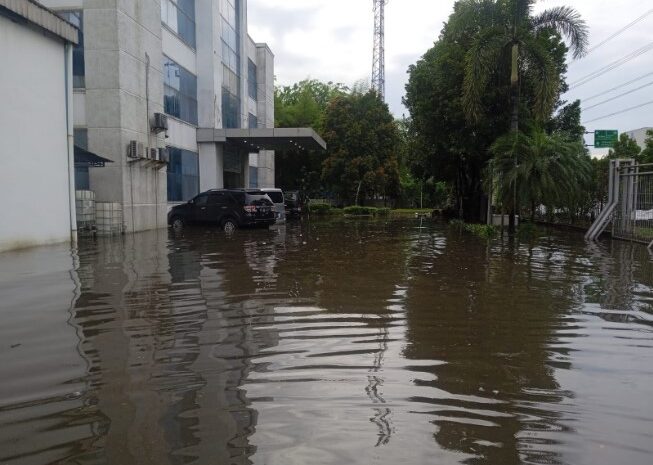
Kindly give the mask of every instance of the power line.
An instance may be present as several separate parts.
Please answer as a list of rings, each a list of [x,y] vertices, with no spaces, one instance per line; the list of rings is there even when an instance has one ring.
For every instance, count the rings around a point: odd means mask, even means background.
[[[597,94],[587,98],[581,99],[583,102],[587,102],[596,98],[604,96],[609,93],[639,81],[650,76],[653,76],[653,72],[651,72],[629,81]]]
[[[653,81],[644,85],[626,92],[598,103],[593,105],[589,107],[583,108],[582,111],[587,111],[597,107],[604,104],[615,100],[645,88],[649,87],[653,85]]]
[[[584,125],[597,121],[604,119],[621,114],[637,109],[641,108],[646,106],[653,105],[653,100],[639,105],[628,108],[606,115],[587,121],[584,121],[582,124]]]
[[[588,51],[586,56],[607,43],[625,32],[634,26],[653,13],[653,9],[651,9],[630,23],[607,38],[595,46],[591,47]]]
[[[570,85],[570,90],[577,88],[621,66],[646,53],[653,50],[653,42],[650,43],[611,63],[581,78]]]

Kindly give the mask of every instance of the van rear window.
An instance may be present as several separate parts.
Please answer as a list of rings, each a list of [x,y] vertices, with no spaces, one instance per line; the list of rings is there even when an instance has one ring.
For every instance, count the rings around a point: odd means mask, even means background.
[[[266,192],[273,202],[274,203],[284,203],[284,200],[283,193],[274,191],[276,192]]]

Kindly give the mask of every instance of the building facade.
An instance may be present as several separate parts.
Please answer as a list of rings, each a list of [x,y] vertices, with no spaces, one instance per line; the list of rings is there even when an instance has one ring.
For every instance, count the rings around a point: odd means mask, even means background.
[[[77,171],[78,187],[94,191],[97,201],[121,204],[125,232],[165,227],[169,203],[185,202],[206,189],[228,187],[274,187],[274,152],[260,147],[232,144],[226,139],[199,141],[198,128],[239,130],[274,128],[274,56],[267,45],[255,43],[247,34],[247,0],[42,0],[43,4],[81,29],[80,40],[73,53],[75,145],[114,162],[101,169],[83,168]],[[160,116],[167,116],[167,131]]]
[[[653,127],[646,127],[642,128],[628,131],[624,131],[630,138],[635,140],[642,149],[645,148],[645,142],[648,137],[647,133],[649,130],[653,130]]]
[[[0,251],[52,243],[64,242],[75,238],[75,208],[72,107],[72,63],[73,45],[78,41],[78,32],[75,27],[31,0],[0,0],[0,54],[3,66],[0,75],[0,92],[2,103],[0,109],[0,194],[6,201],[0,221]]]

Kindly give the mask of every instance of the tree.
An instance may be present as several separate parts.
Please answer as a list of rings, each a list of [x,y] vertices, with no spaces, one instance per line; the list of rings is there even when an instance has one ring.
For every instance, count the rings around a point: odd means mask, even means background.
[[[512,134],[507,134],[498,139],[490,149],[494,156],[489,168],[494,175],[489,179],[494,179],[499,197],[511,207],[514,196],[513,185],[518,187],[518,197],[530,205],[532,219],[534,219],[536,208],[540,203],[552,208],[565,206],[573,217],[580,204],[583,194],[591,184],[592,176],[592,164],[583,145],[578,142],[568,142],[559,135],[550,135],[542,130],[536,130],[527,135],[519,132],[516,137]]]
[[[535,91],[530,110],[533,116],[542,123],[549,118],[560,93],[561,84],[560,73],[550,52],[550,41],[552,36],[564,36],[567,40],[575,58],[582,57],[586,53],[588,45],[588,29],[578,13],[571,7],[554,7],[534,16],[533,9],[535,0],[461,0],[459,21],[475,21],[478,25],[478,32],[465,57],[466,68],[464,81],[463,104],[468,121],[477,122],[481,117],[484,94],[493,79],[501,79],[509,69],[510,95],[510,130],[518,147],[520,124],[520,84],[526,72],[535,78],[530,81]],[[510,215],[510,231],[514,231],[517,200],[512,200]],[[516,193],[518,186],[512,186]]]
[[[276,87],[275,92],[275,126],[279,128],[298,127],[311,127],[321,134],[323,127],[324,114],[329,103],[334,97],[347,94],[348,90],[344,85],[330,82],[325,83],[315,80],[305,80],[290,86]],[[307,153],[289,149],[277,151],[275,159],[275,184],[285,189],[299,189],[311,192],[321,190],[321,174],[322,164],[326,155],[322,153]]]
[[[366,93],[354,92],[350,94],[335,97],[327,107],[324,120],[324,137],[328,146],[328,155],[323,164],[322,181],[345,202],[349,203],[366,199],[374,195],[397,196],[399,189],[399,167],[397,155],[399,140],[399,134],[396,122],[392,116],[387,105],[383,103],[374,90]]]
[[[640,155],[642,150],[635,140],[631,138],[626,134],[622,133],[618,141],[614,143],[613,148],[610,149],[608,155],[608,159],[625,159],[632,158],[639,162],[641,161]]]
[[[645,146],[640,155],[641,161],[643,163],[653,163],[653,130],[649,129],[647,132],[647,137],[645,140]]]

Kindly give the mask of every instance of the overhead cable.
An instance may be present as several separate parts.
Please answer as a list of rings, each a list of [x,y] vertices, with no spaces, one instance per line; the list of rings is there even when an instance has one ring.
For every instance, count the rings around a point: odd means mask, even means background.
[[[651,9],[633,21],[604,40],[596,45],[590,48],[586,56],[607,43],[625,32],[634,26],[653,13],[653,9]]]
[[[600,102],[591,106],[582,109],[582,111],[587,111],[609,102],[610,102],[643,89],[649,87],[653,85],[653,81],[639,87],[618,95]]]
[[[614,116],[625,113],[644,107],[651,105],[653,105],[653,100],[639,105],[624,109],[613,113],[596,118],[595,118],[591,120],[582,122],[583,126],[590,123],[608,118]]]
[[[611,63],[581,78],[570,85],[570,90],[577,88],[621,66],[646,53],[653,50],[653,42],[650,43]]]
[[[624,83],[602,92],[586,98],[581,99],[584,103],[597,98],[605,96],[605,95],[639,81],[653,75],[653,72],[650,72]]]

